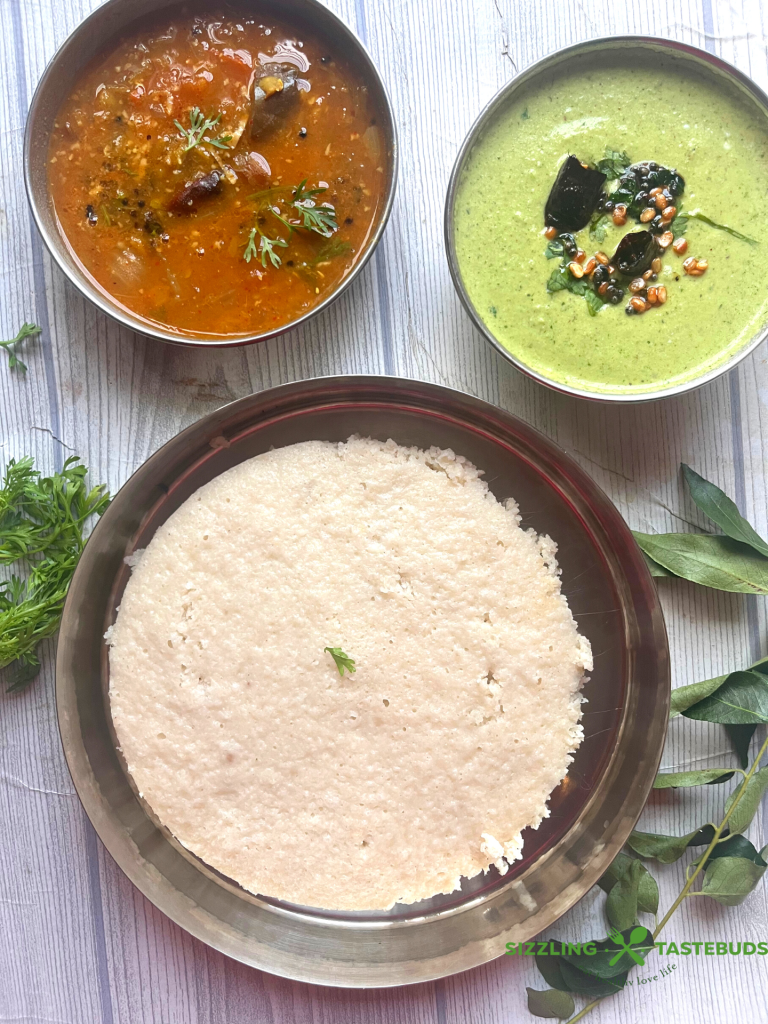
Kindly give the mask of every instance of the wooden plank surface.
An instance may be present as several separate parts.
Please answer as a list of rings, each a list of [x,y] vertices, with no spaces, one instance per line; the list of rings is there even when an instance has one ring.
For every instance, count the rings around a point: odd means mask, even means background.
[[[23,379],[0,365],[0,461],[30,453],[49,470],[74,450],[114,491],[146,457],[177,431],[225,401],[289,380],[336,372],[388,372],[442,382],[500,404],[542,429],[573,455],[609,494],[634,528],[667,530],[695,514],[681,489],[678,468],[683,459],[728,490],[761,533],[768,531],[764,435],[768,426],[768,373],[764,346],[726,377],[684,398],[618,410],[556,395],[522,377],[491,351],[463,314],[451,284],[442,248],[442,213],[445,188],[457,148],[480,108],[515,71],[557,47],[597,35],[630,32],[670,36],[716,51],[768,87],[766,12],[758,0],[637,0],[632,4],[574,0],[332,0],[331,5],[365,39],[391,91],[400,129],[402,173],[393,217],[382,244],[359,281],[334,307],[305,327],[261,346],[215,353],[177,349],[143,340],[110,323],[72,290],[44,253],[26,207],[21,172],[23,123],[33,88],[51,54],[95,2],[91,0],[0,0],[0,276],[0,337],[10,337],[24,318],[44,326],[42,339],[28,348],[29,373]],[[0,696],[0,1021],[69,1024],[356,1024],[369,1021],[384,1024],[506,1024],[528,1020],[524,986],[545,987],[529,961],[506,958],[435,984],[369,992],[341,991],[293,983],[238,965],[189,937],[150,906],[104,853],[73,792],[56,730],[50,645],[41,678],[21,697]],[[595,1024],[656,1024],[765,1019],[766,957],[679,957],[673,975],[628,990],[593,1013]],[[765,601],[661,582],[677,686],[739,667],[767,651]],[[765,940],[768,903],[764,886],[736,911],[702,899],[688,901],[667,930],[673,940]],[[715,817],[724,799],[718,786],[698,792],[667,792],[651,799],[640,826],[666,833]],[[728,749],[720,729],[684,721],[671,727],[664,765],[717,765]],[[593,890],[552,932],[572,940],[603,933],[602,895]],[[683,884],[681,867],[660,869],[663,908]],[[753,827],[753,839],[762,846],[764,814]]]

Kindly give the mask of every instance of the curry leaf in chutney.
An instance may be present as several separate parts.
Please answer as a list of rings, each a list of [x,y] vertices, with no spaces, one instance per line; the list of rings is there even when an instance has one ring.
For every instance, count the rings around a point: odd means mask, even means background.
[[[742,241],[754,246],[758,244],[758,241],[726,225],[716,222],[700,211],[696,210],[687,214],[687,218],[699,220],[713,228],[721,230]]]

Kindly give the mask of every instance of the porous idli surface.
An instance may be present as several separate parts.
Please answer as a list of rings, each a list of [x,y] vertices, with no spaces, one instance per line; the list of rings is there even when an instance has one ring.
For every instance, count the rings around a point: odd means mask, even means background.
[[[252,892],[302,905],[345,910],[381,909],[455,891],[461,880],[521,857],[521,831],[548,816],[547,797],[563,778],[582,737],[580,688],[591,665],[589,642],[580,635],[560,587],[553,540],[522,529],[514,501],[499,504],[472,463],[449,450],[405,448],[394,443],[354,437],[343,443],[307,442],[267,452],[230,469],[194,493],[159,529],[135,566],[110,635],[110,703],[119,746],[139,792],[170,833],[199,858]],[[326,647],[339,648],[355,662],[355,672],[341,675]]]

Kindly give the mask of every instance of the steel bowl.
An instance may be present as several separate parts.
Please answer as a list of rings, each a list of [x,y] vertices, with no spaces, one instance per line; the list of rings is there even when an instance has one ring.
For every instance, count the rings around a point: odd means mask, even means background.
[[[144,463],[119,492],[91,535],[71,584],[61,626],[56,669],[57,710],[64,751],[80,800],[105,846],[134,884],[162,911],[197,938],[244,963],[296,980],[337,986],[378,987],[425,981],[479,965],[505,952],[505,942],[527,940],[555,921],[594,885],[626,841],[650,793],[666,735],[671,682],[666,634],[655,586],[629,529],[607,496],[561,449],[518,418],[471,396],[433,384],[381,376],[340,376],[290,383],[239,400],[216,411],[184,430]],[[563,589],[581,631],[591,640],[596,666],[586,686],[585,737],[566,778],[550,797],[551,816],[536,830],[525,830],[524,856],[502,877],[494,870],[465,882],[460,892],[383,912],[346,913],[302,907],[250,894],[181,847],[136,793],[118,754],[108,706],[108,657],[103,635],[114,620],[129,573],[124,557],[147,544],[157,529],[196,489],[232,466],[269,449],[312,439],[340,441],[355,433],[408,445],[452,447],[484,470],[492,492],[500,499],[515,496],[525,525],[558,541]]]
[[[385,194],[377,219],[355,265],[332,293],[309,312],[267,332],[220,339],[183,335],[148,323],[112,299],[85,270],[59,227],[48,189],[47,160],[51,131],[63,97],[67,97],[88,64],[136,26],[143,18],[154,17],[163,10],[184,6],[182,0],[108,0],[85,19],[57,50],[42,76],[34,94],[27,119],[24,144],[24,177],[28,200],[40,234],[53,259],[75,287],[105,313],[124,326],[143,335],[174,344],[211,347],[227,347],[263,341],[302,324],[328,307],[358,277],[380,240],[393,206],[397,178],[398,154],[394,116],[386,88],[365,46],[345,23],[318,0],[230,0],[233,5],[275,16],[323,37],[339,50],[367,84],[378,112],[377,122],[384,135]]]
[[[477,328],[498,353],[528,376],[562,393],[605,402],[644,402],[685,393],[706,384],[729,371],[758,347],[768,336],[768,323],[741,348],[717,366],[700,376],[665,389],[627,394],[582,390],[553,379],[531,367],[500,343],[480,316],[469,295],[463,280],[455,249],[454,212],[456,198],[463,171],[474,147],[494,120],[519,93],[537,79],[545,78],[569,64],[574,66],[594,64],[595,54],[605,63],[607,52],[619,53],[627,62],[637,62],[653,67],[658,65],[660,59],[678,62],[715,81],[719,88],[727,90],[733,95],[755,102],[763,115],[768,119],[768,96],[752,79],[724,60],[699,48],[674,40],[655,37],[626,35],[605,37],[578,43],[553,52],[522,71],[501,89],[480,113],[461,146],[450,177],[444,215],[444,235],[447,258],[454,285],[464,307]]]

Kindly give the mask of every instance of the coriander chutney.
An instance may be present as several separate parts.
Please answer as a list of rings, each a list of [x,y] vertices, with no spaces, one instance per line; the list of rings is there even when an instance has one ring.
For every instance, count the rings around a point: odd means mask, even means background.
[[[536,373],[576,390],[637,397],[694,381],[726,362],[768,324],[768,118],[753,99],[739,95],[730,83],[699,74],[689,61],[666,57],[649,49],[641,64],[620,52],[589,53],[589,60],[568,61],[567,70],[544,71],[514,93],[481,134],[465,158],[454,201],[454,241],[457,264],[468,297],[487,329],[516,359]],[[634,161],[654,161],[678,170],[685,180],[684,214],[701,213],[716,223],[727,225],[752,239],[753,244],[692,217],[685,228],[688,255],[704,260],[708,268],[704,276],[691,276],[683,269],[684,259],[668,249],[656,283],[666,289],[667,301],[641,316],[626,316],[623,305],[589,309],[583,297],[566,290],[548,291],[546,286],[556,262],[545,257],[544,210],[553,181],[570,154],[595,167],[609,151],[623,151]],[[600,251],[610,255],[633,224],[621,228],[605,217],[575,233],[575,241],[588,255]]]

